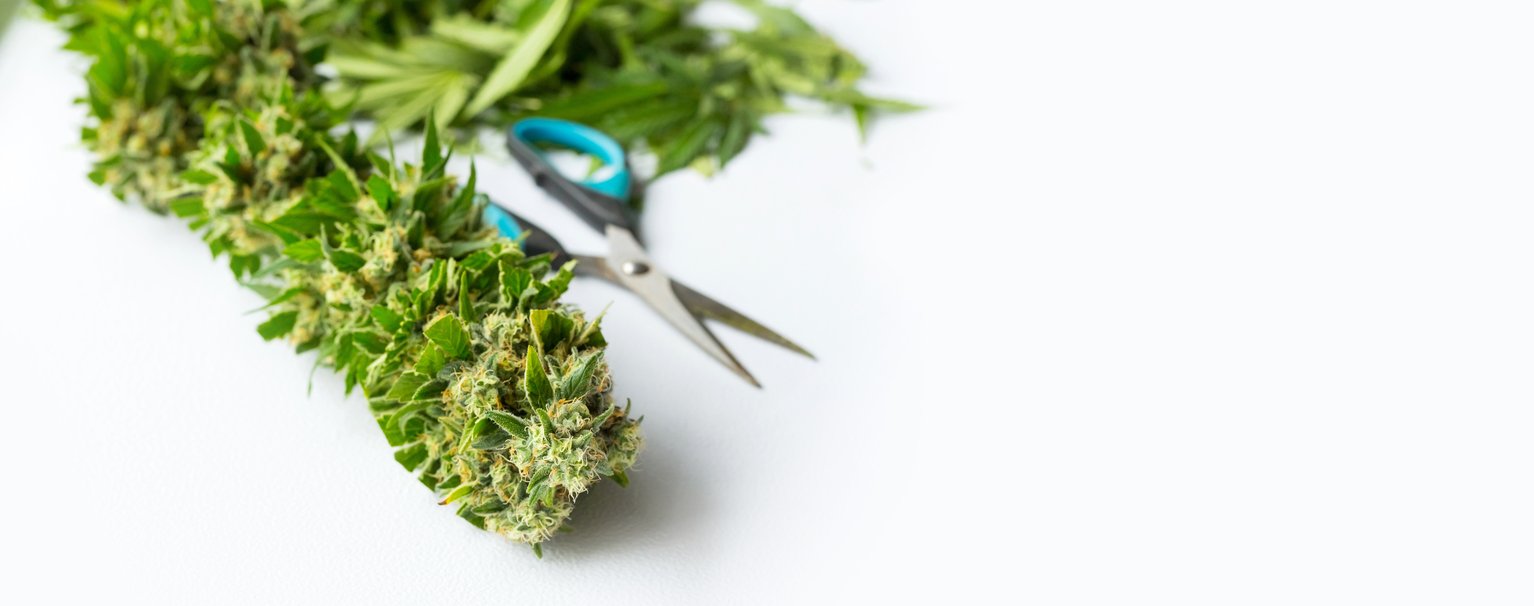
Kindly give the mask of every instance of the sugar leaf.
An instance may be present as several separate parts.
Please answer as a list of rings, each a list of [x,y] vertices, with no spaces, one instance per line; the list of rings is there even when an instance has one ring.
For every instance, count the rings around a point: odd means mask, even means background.
[[[424,333],[428,339],[439,347],[450,357],[459,359],[467,357],[470,352],[470,336],[468,331],[457,317],[452,315],[443,315],[435,320],[426,327]]]
[[[274,315],[257,327],[258,332],[263,339],[269,341],[287,334],[291,332],[295,325],[298,313],[294,311],[286,311]]]

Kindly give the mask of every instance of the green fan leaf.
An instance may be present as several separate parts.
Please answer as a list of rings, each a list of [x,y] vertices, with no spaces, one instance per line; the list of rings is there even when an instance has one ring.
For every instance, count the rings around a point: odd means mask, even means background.
[[[499,62],[469,103],[465,113],[471,116],[476,115],[520,86],[556,37],[569,14],[570,0],[541,0],[522,22],[530,24],[526,32],[505,57]]]

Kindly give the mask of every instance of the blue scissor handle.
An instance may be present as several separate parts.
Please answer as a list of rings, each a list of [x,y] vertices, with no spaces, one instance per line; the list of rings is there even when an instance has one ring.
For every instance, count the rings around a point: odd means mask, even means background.
[[[631,179],[623,149],[616,141],[592,128],[567,121],[547,118],[530,118],[518,122],[509,129],[506,144],[510,153],[529,174],[537,185],[563,204],[599,233],[605,233],[611,225],[637,234],[637,220],[632,209],[627,202]],[[612,175],[588,181],[575,181],[561,174],[535,144],[542,142],[552,143],[590,154],[607,163],[615,171]]]
[[[600,180],[595,179],[579,181],[581,185],[621,201],[626,201],[630,192],[631,178],[625,152],[620,144],[609,136],[589,126],[564,120],[549,118],[527,118],[516,123],[511,129],[511,137],[525,144],[531,149],[537,150],[532,144],[550,143],[595,157],[614,169],[612,174]]]
[[[492,203],[484,205],[482,216],[483,221],[495,227],[502,236],[515,241],[521,238],[525,230],[511,213]]]
[[[482,214],[484,222],[493,226],[504,236],[519,243],[525,253],[530,256],[534,256],[547,253],[553,255],[553,263],[556,267],[569,260],[570,256],[559,241],[540,227],[487,199]]]

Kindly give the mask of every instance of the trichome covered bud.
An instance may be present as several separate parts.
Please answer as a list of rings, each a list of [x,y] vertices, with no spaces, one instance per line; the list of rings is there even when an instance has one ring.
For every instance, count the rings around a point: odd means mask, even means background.
[[[318,78],[309,67],[302,23],[281,1],[173,2],[161,0],[120,6],[110,3],[52,6],[53,16],[69,21],[92,58],[89,101],[97,124],[85,137],[100,159],[93,176],[123,197],[186,218],[245,283],[268,297],[271,316],[258,330],[267,339],[285,338],[344,374],[347,389],[361,388],[398,460],[470,523],[535,547],[565,525],[577,497],[606,477],[623,484],[641,446],[637,421],[614,401],[599,322],[558,301],[572,277],[570,265],[554,269],[548,256],[531,257],[479,220],[486,200],[475,193],[473,170],[464,186],[445,172],[447,158],[429,127],[419,165],[401,165],[368,149],[352,134],[333,134],[345,119],[320,96]]]

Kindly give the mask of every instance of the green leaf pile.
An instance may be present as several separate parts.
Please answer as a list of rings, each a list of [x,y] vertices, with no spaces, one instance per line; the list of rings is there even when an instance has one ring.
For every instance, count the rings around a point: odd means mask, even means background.
[[[642,444],[637,421],[614,401],[599,322],[558,301],[572,277],[569,266],[553,268],[549,256],[530,257],[479,220],[485,200],[476,194],[473,172],[463,184],[445,172],[448,157],[430,126],[419,164],[403,164],[363,146],[322,94],[316,69],[326,49],[311,32],[331,27],[339,7],[323,2],[153,0],[140,2],[39,3],[72,34],[68,47],[91,58],[86,101],[93,121],[83,136],[98,158],[91,177],[121,197],[186,219],[243,282],[267,297],[270,317],[257,329],[263,338],[287,340],[342,373],[348,390],[361,389],[397,459],[464,519],[487,530],[537,547],[565,525],[577,497],[608,477],[624,484]]]
[[[436,126],[503,128],[523,116],[548,116],[588,123],[614,136],[626,146],[655,154],[657,175],[690,166],[708,174],[725,166],[761,131],[764,116],[788,111],[788,98],[799,97],[850,111],[862,132],[877,111],[911,111],[916,105],[866,95],[857,88],[867,71],[863,63],[792,11],[755,0],[734,1],[756,20],[755,28],[742,30],[704,27],[693,22],[700,0],[443,0],[427,2],[352,2],[356,10],[333,18],[334,47],[327,61],[342,78],[329,92],[334,100],[351,103],[389,130],[420,124],[434,109]]]

